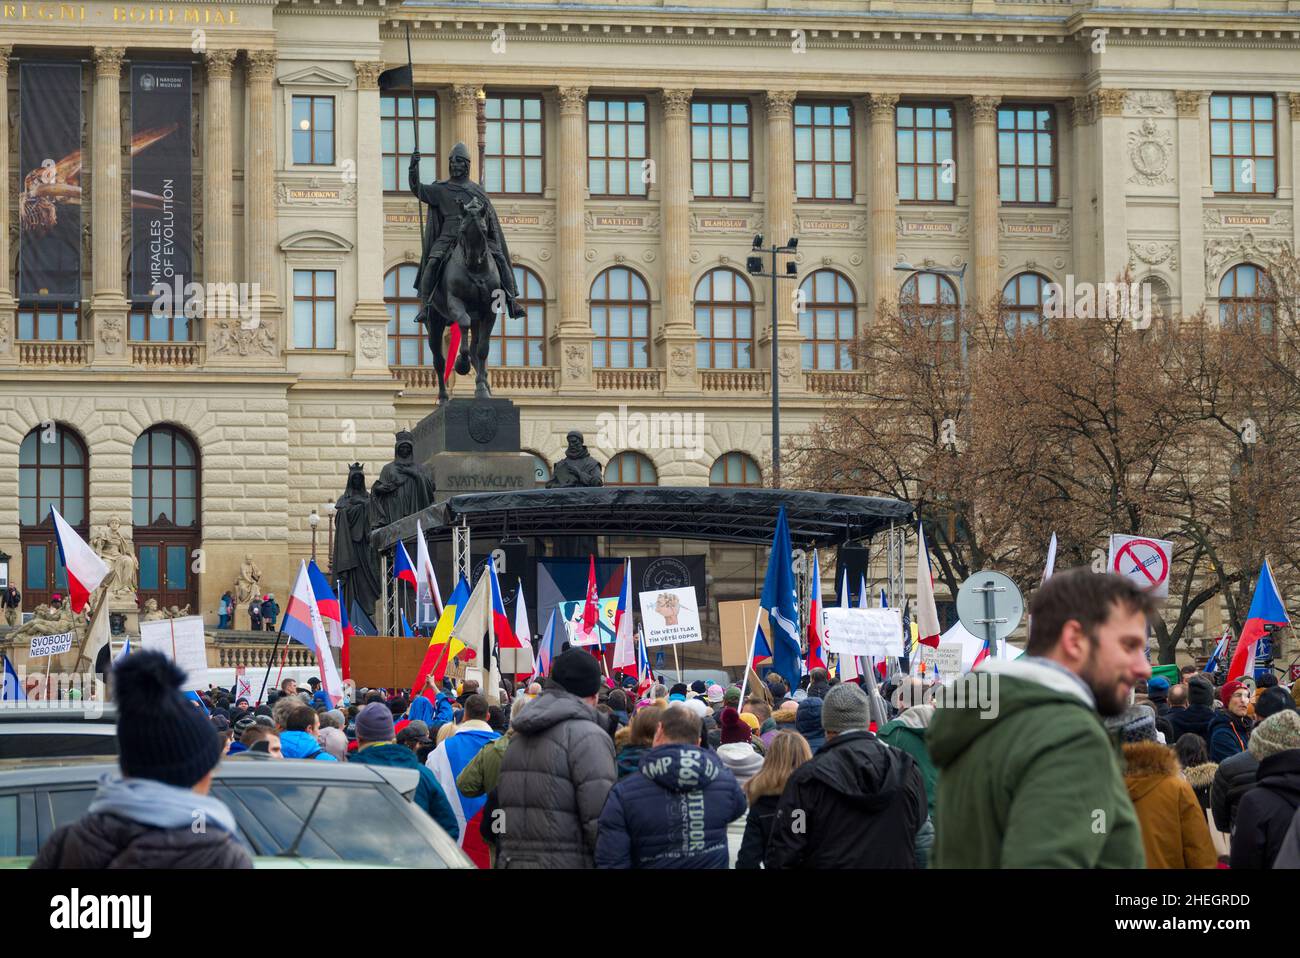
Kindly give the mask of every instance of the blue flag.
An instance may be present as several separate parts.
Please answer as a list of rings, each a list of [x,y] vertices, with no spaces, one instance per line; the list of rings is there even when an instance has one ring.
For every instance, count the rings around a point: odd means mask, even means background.
[[[7,656],[0,656],[0,701],[22,701],[26,699],[25,691],[12,664]]]
[[[801,675],[801,656],[799,616],[795,577],[792,564],[792,550],[786,513],[783,505],[779,512],[760,601],[762,608],[768,612],[771,629],[770,639],[773,655],[772,668],[794,689]]]
[[[401,635],[405,637],[413,637],[413,633],[403,610],[399,610],[400,622],[400,627]]]

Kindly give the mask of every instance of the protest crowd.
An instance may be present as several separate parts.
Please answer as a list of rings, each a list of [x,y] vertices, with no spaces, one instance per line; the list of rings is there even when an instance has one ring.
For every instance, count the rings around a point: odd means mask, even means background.
[[[215,688],[194,701],[182,695],[180,671],[162,655],[145,651],[124,659],[113,672],[122,775],[105,779],[85,818],[58,830],[42,847],[33,867],[251,867],[228,810],[208,793],[214,768],[228,754],[268,761],[350,762],[418,769],[420,782],[413,799],[482,868],[984,868],[995,867],[1300,868],[1300,693],[1271,680],[1215,682],[1219,673],[1185,667],[1177,684],[1153,675],[1144,650],[1151,599],[1122,577],[1081,569],[1059,573],[1034,592],[1026,653],[1018,659],[987,658],[959,681],[944,684],[906,673],[879,685],[868,675],[842,681],[816,666],[793,682],[774,672],[726,687],[611,674],[584,648],[566,648],[537,681],[502,679],[496,691],[429,677],[419,695],[360,688],[354,701],[336,707],[314,677],[303,690],[289,678],[260,705]],[[197,834],[189,827],[196,806],[216,826]],[[973,682],[991,694],[966,695]]]

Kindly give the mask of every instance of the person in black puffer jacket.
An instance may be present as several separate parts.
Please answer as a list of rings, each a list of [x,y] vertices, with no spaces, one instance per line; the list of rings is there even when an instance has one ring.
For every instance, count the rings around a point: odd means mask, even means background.
[[[1257,726],[1248,748],[1259,760],[1256,786],[1241,797],[1231,843],[1230,868],[1272,868],[1300,802],[1300,713],[1287,709],[1266,719]]]
[[[1214,694],[1214,687],[1208,678],[1197,675],[1187,682],[1187,707],[1171,709],[1166,716],[1173,729],[1175,741],[1184,734],[1191,732],[1199,735],[1209,743],[1209,725],[1216,715],[1213,708]]]
[[[1255,786],[1259,759],[1248,749],[1222,761],[1216,770],[1210,792],[1210,805],[1216,828],[1225,833],[1230,833],[1235,825],[1238,806],[1242,796]],[[1261,722],[1283,710],[1294,710],[1296,705],[1284,689],[1274,688],[1262,693],[1256,703],[1256,716]]]
[[[728,868],[727,824],[744,814],[747,802],[734,776],[714,754],[697,746],[701,736],[701,717],[678,704],[664,710],[652,747],[643,758],[638,773],[623,778],[610,792],[599,821],[595,860],[598,868]]]
[[[842,683],[827,692],[820,721],[828,738],[826,744],[792,775],[780,800],[767,851],[767,868],[916,868],[916,836],[928,820],[927,801],[921,771],[910,754],[881,743],[867,728],[871,712],[868,697],[856,684]]]
[[[756,869],[765,863],[767,849],[775,816],[785,787],[793,772],[813,757],[807,742],[799,733],[786,731],[777,733],[768,747],[762,768],[744,787],[750,805],[741,844],[735,864],[736,869]]]
[[[213,772],[221,757],[221,742],[212,724],[180,693],[185,677],[172,661],[158,653],[145,651],[132,655],[110,673],[118,710],[117,735],[121,776],[104,775],[86,814],[77,822],[58,828],[41,847],[31,867],[39,869],[251,869],[250,857],[238,839],[235,818],[224,803],[209,795]]]

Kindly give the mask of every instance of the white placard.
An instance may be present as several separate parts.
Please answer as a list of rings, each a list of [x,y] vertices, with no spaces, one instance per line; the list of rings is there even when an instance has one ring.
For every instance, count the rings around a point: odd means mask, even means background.
[[[932,666],[942,674],[955,676],[962,672],[963,643],[959,642],[940,642],[937,648],[929,646],[921,646],[922,652],[922,661],[928,666]]]
[[[208,671],[203,620],[201,616],[190,616],[178,618],[141,622],[141,644],[144,649],[160,652],[174,661],[179,668],[187,674],[183,690],[206,690],[208,686]]]
[[[1108,564],[1110,570],[1126,577],[1141,589],[1158,598],[1168,598],[1173,545],[1171,541],[1136,536],[1112,534],[1110,538]]]
[[[825,643],[828,651],[846,655],[879,657],[903,655],[901,610],[896,608],[869,609],[847,609],[832,607],[824,610],[825,624]]]
[[[645,644],[649,647],[671,645],[702,641],[702,634],[694,587],[659,590],[639,593]]]
[[[69,652],[72,646],[73,632],[60,633],[62,634],[43,636],[32,636],[29,652],[29,658],[43,657]]]
[[[247,676],[245,667],[241,666],[236,669],[236,701],[240,698],[245,698],[252,702],[252,689],[251,678]]]

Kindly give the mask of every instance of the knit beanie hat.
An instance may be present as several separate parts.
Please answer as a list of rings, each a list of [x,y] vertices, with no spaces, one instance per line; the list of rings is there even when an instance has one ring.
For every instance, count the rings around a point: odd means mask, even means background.
[[[690,686],[690,691],[694,692],[698,695],[706,694],[708,686],[703,680],[695,680]]]
[[[757,716],[750,712],[739,713],[739,719],[747,725],[752,732],[757,733],[761,726]]]
[[[729,706],[720,711],[719,722],[721,730],[721,743],[725,744],[737,742],[747,742],[751,734],[751,727],[741,719],[739,714],[734,707]]]
[[[360,710],[355,720],[355,730],[357,738],[369,742],[388,742],[395,740],[394,724],[392,712],[386,704],[379,702],[371,702]]]
[[[1293,710],[1297,707],[1290,694],[1283,688],[1276,686],[1265,689],[1255,701],[1255,714],[1258,720],[1262,720],[1284,710]]]
[[[822,727],[826,733],[838,733],[851,731],[866,730],[870,721],[868,696],[854,683],[842,683],[829,690],[822,701],[821,718]]]
[[[1147,684],[1147,693],[1150,699],[1154,701],[1163,701],[1167,698],[1170,685],[1167,679],[1162,676],[1155,676],[1150,679]]]
[[[729,705],[738,705],[740,702],[740,689],[735,687],[730,687],[724,692],[723,701]]]
[[[1157,741],[1155,719],[1150,709],[1139,705],[1134,705],[1117,715],[1107,717],[1103,722],[1108,731],[1117,732],[1122,744]]]
[[[796,729],[807,738],[810,735],[819,735],[824,731],[822,721],[824,706],[823,699],[813,696],[808,696],[798,704],[796,715]],[[863,728],[867,727],[864,723]]]
[[[1236,690],[1242,687],[1243,683],[1237,680],[1233,680],[1226,683],[1219,691],[1219,696],[1220,700],[1224,706],[1226,708],[1232,696]]]
[[[1212,704],[1214,697],[1214,689],[1212,684],[1208,679],[1194,677],[1187,682],[1187,694],[1189,706],[1194,706],[1198,705],[1207,707]]]
[[[117,736],[119,747],[119,765],[124,776],[158,781],[182,788],[190,788],[212,770],[220,761],[221,745],[217,731],[200,710],[182,695],[181,689],[186,676],[172,661],[160,653],[145,651],[131,655],[112,671],[114,695],[118,708]]]
[[[1251,734],[1248,746],[1249,752],[1261,761],[1268,757],[1284,750],[1300,748],[1300,713],[1287,709],[1273,714],[1258,724]]]
[[[711,704],[722,703],[724,696],[724,691],[720,685],[714,684],[708,687],[706,693],[707,701]]]
[[[571,648],[555,659],[552,671],[552,678],[563,689],[573,695],[583,698],[595,695],[601,687],[603,678],[601,666],[595,657],[583,649]]]
[[[683,700],[688,690],[688,688],[685,683],[681,683],[679,682],[670,687],[669,692],[670,692],[670,696],[679,694],[683,696]]]

